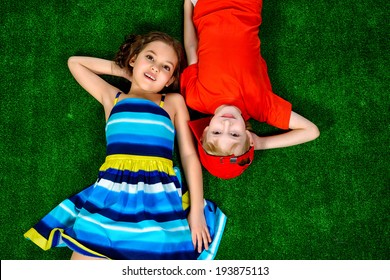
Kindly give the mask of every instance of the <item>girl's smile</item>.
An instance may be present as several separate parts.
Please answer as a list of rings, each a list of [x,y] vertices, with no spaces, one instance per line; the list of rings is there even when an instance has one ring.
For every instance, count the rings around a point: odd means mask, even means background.
[[[150,79],[154,81],[156,80],[155,76],[149,73],[145,73],[145,76]]]

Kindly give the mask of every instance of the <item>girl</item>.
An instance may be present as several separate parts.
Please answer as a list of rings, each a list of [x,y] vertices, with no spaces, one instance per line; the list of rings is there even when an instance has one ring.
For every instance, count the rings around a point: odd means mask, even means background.
[[[249,165],[253,159],[255,150],[285,147],[300,144],[316,139],[319,135],[319,131],[316,125],[302,116],[292,111],[292,104],[272,92],[266,64],[260,52],[259,27],[261,23],[261,16],[262,0],[184,0],[184,42],[189,66],[185,69],[181,78],[181,92],[185,97],[187,105],[192,109],[205,114],[214,116],[210,119],[201,120],[190,123],[198,142],[198,148],[201,161],[205,168],[212,174],[220,178],[229,179],[240,175]],[[260,137],[246,129],[246,122],[251,118],[288,131],[282,134],[266,137]]]
[[[72,259],[214,259],[223,231],[226,217],[212,202],[203,200],[203,192],[201,166],[197,156],[188,125],[189,115],[184,101],[181,95],[176,93],[160,94],[164,88],[170,89],[178,83],[182,54],[180,43],[166,34],[158,32],[152,32],[145,35],[130,36],[120,48],[114,62],[102,59],[89,57],[71,57],[68,61],[69,68],[76,81],[89,93],[104,106],[106,122],[107,157],[100,169],[97,181],[91,186],[61,203],[25,234],[26,238],[30,239],[45,250],[58,246],[67,246],[73,251]],[[176,132],[180,155],[190,197],[182,184],[178,170],[173,167],[172,157]],[[123,93],[99,76],[104,74],[122,77],[132,81],[129,93]],[[190,199],[191,208],[187,218],[188,199]]]

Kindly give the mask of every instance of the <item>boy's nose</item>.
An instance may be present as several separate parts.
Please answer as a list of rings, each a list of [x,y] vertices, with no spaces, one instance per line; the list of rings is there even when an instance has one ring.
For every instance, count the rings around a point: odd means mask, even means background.
[[[229,119],[224,119],[223,122],[224,129],[227,129],[230,125],[231,123]]]

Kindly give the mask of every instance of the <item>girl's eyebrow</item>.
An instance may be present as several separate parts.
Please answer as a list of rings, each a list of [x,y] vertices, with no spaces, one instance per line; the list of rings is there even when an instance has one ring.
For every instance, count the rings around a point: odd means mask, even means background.
[[[153,50],[147,50],[145,51],[151,53],[155,56],[157,56],[157,55]],[[172,61],[167,60],[166,63],[171,64],[172,67],[174,67],[174,63],[170,62]]]

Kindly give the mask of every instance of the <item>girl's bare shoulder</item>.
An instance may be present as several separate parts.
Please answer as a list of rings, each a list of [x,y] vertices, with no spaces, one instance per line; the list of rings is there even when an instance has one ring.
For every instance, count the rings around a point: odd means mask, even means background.
[[[184,97],[179,93],[167,93],[165,98],[166,102],[181,102],[185,103]]]

